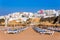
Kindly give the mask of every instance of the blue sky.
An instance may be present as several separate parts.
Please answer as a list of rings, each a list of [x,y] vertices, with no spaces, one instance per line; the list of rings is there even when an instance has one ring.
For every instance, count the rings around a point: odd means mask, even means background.
[[[24,11],[29,12],[36,12],[41,9],[57,9],[55,10],[60,9],[60,0],[0,0],[0,15],[4,15],[14,12],[26,12]]]

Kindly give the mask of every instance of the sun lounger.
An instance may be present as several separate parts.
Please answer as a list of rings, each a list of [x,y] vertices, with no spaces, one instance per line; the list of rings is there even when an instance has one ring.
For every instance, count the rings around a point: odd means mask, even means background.
[[[21,32],[27,29],[29,27],[25,27],[21,28],[16,28],[14,29],[10,28],[6,28],[5,34],[6,33],[8,33],[13,34]]]
[[[39,32],[42,34],[52,34],[53,36],[54,32],[55,31],[48,31],[48,30],[44,32]]]
[[[19,32],[26,30],[28,27],[24,27],[26,28],[18,28]]]
[[[51,27],[46,28],[49,30],[51,30],[55,31],[60,32],[60,28],[56,28],[55,26],[55,28]]]
[[[18,30],[17,29],[13,30],[12,29],[8,29],[5,33],[12,34],[18,33]]]
[[[54,32],[55,31],[51,31],[46,29],[42,29],[38,27],[34,27],[33,29],[38,32],[42,34],[53,34]]]
[[[41,30],[40,28],[36,27],[33,28],[33,29],[38,32],[42,31]]]

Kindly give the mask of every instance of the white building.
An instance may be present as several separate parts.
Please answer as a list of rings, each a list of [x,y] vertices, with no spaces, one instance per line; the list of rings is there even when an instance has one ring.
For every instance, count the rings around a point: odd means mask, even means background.
[[[58,14],[59,16],[60,14],[60,10],[57,10]]]
[[[4,19],[5,17],[4,16],[0,16],[0,19]]]
[[[38,13],[40,12],[40,16],[49,17],[58,16],[58,12],[55,10],[50,10],[52,9],[48,10],[39,10]]]

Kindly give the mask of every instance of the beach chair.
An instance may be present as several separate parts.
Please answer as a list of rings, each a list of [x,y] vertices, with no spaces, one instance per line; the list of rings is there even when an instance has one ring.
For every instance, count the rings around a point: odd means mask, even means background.
[[[20,32],[16,29],[12,30],[13,29],[7,29],[8,30],[4,32],[6,33],[11,34],[13,34]]]
[[[60,28],[56,28],[55,26],[55,28],[51,27],[46,28],[49,30],[60,32]]]
[[[37,27],[33,28],[33,29],[41,34],[52,34],[53,36],[54,31],[50,31],[50,30],[39,28],[40,27]]]
[[[19,32],[26,30],[28,27],[23,27],[25,28],[18,28]]]
[[[39,33],[44,34],[52,34],[53,36],[54,32],[55,31],[45,30],[47,31],[42,31]]]
[[[33,28],[33,29],[38,32],[41,31],[40,28],[36,27]]]

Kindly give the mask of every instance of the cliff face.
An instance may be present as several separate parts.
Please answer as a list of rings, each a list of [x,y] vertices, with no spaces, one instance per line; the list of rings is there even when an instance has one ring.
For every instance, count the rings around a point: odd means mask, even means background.
[[[54,19],[54,20],[53,24],[57,23],[60,24],[60,15],[58,16]]]
[[[58,19],[59,21],[60,24],[60,14]]]
[[[53,24],[57,22],[60,23],[60,16],[56,16],[58,17],[54,17],[42,18],[39,20],[42,22],[47,22],[45,21],[52,22],[53,22]]]
[[[35,18],[31,20],[31,22],[38,23],[40,20],[40,18]]]

